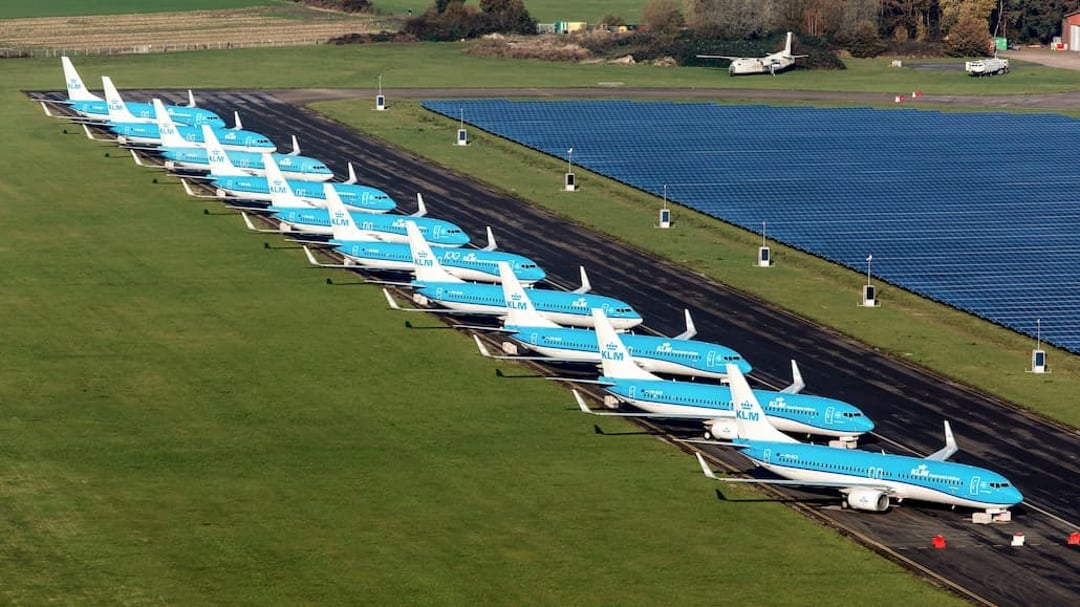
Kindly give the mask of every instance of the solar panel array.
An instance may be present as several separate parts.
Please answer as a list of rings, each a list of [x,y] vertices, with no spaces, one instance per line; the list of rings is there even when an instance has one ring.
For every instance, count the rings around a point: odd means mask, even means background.
[[[522,101],[472,100],[425,101],[424,107],[543,152],[660,196],[667,186],[667,198],[758,233],[767,220],[768,237],[864,273],[871,254],[873,276],[1034,337],[1039,318],[1043,341],[1080,353],[1080,164],[1072,154],[1080,143],[1080,121],[1053,114],[955,113],[915,110],[749,106],[618,101]]]

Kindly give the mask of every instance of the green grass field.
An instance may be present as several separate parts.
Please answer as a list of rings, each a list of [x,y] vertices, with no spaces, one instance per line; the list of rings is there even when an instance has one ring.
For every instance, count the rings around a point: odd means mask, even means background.
[[[0,3],[0,19],[126,14],[239,8],[255,6],[271,6],[285,4],[280,0],[154,0],[150,2],[143,0],[95,0],[91,3],[84,0],[39,0],[34,2],[20,2],[12,1]]]
[[[61,85],[58,60],[0,61],[0,125],[15,150],[1,178],[4,339],[0,354],[0,429],[8,465],[0,478],[0,531],[7,557],[0,562],[0,601],[13,604],[151,604],[655,604],[661,602],[802,605],[835,601],[837,586],[851,602],[946,604],[958,602],[892,564],[773,503],[718,502],[692,459],[647,436],[596,437],[563,389],[544,382],[498,378],[461,333],[405,329],[370,286],[325,286],[326,271],[309,269],[296,249],[268,250],[231,215],[207,215],[173,183],[151,183],[155,175],[47,118],[17,90]],[[487,84],[541,82],[548,76],[610,80],[613,66],[594,69],[478,60],[424,46],[302,49],[80,60],[77,64],[88,82],[105,72],[124,86],[368,86],[383,68],[397,80],[388,86],[441,86],[469,74]],[[491,159],[534,160],[502,143],[481,138],[467,150],[453,150],[451,125],[403,105],[377,117],[352,105],[333,108],[340,118],[367,123],[375,134],[414,147],[416,138],[446,138],[444,152],[464,152],[463,167],[495,182],[506,177],[478,171]],[[682,246],[703,234],[742,256],[746,237],[713,230],[702,220],[678,214],[679,229],[668,235]],[[582,175],[582,200],[616,201],[631,219],[652,205]],[[975,342],[969,358],[994,350],[996,336],[979,323],[953,317],[947,334]],[[921,352],[936,330],[902,324],[903,296],[887,289],[884,312]],[[626,78],[693,81],[701,70],[662,71],[638,66]],[[775,278],[820,268],[789,252],[779,252]],[[1076,381],[1064,354],[1052,353],[1055,372],[1045,384],[1071,386]],[[547,192],[549,175],[542,162],[537,173],[518,170],[521,188]],[[835,269],[817,279],[824,292],[840,283],[854,294],[857,278]],[[645,244],[661,247],[651,229]]]

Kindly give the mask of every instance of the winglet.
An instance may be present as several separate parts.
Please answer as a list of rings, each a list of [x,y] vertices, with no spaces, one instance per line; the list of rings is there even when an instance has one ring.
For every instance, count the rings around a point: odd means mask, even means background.
[[[93,140],[97,140],[94,136],[92,132],[87,124],[83,123],[82,126],[88,139]]]
[[[584,266],[579,266],[581,279],[581,286],[573,291],[573,293],[578,294],[584,294],[589,292],[592,288],[591,284],[589,280]]]
[[[411,214],[411,216],[416,217],[424,217],[427,213],[427,209],[423,199],[422,194],[418,192],[417,195],[417,200],[418,210],[414,213]]]
[[[483,344],[478,335],[474,334],[473,336],[475,341],[482,356],[489,358],[494,358]]]
[[[793,358],[791,361],[793,381],[792,384],[780,391],[781,393],[790,394],[798,394],[806,386],[796,361]]]
[[[234,111],[234,120],[235,124],[231,130],[236,130],[238,131],[243,129],[243,127],[240,116],[238,111]]]
[[[286,155],[296,156],[300,155],[301,151],[297,136],[292,134],[292,145],[293,149]]]
[[[180,180],[185,191],[189,196],[195,197],[199,197],[199,195],[193,191],[189,183],[185,179],[181,177]]]
[[[684,313],[686,325],[686,330],[682,333],[674,337],[673,339],[680,340],[690,340],[697,334],[697,330],[690,313],[688,309],[684,309]]]
[[[709,478],[714,480],[718,480],[718,478],[709,466],[700,452],[696,452],[695,454],[702,470],[705,476]]]
[[[926,457],[925,459],[939,461],[945,461],[958,451],[958,446],[955,440],[949,421],[944,421],[945,439],[945,446],[938,451]]]
[[[55,116],[50,110],[46,102],[42,101],[41,104],[43,110],[46,116],[51,117],[55,117]]]
[[[196,101],[193,94],[192,90],[188,88],[188,102],[186,107],[193,108],[197,107]]]
[[[486,231],[488,243],[482,250],[489,251],[493,251],[497,249],[497,245],[491,228],[490,226],[486,226]]]
[[[150,165],[144,164],[137,153],[134,149],[129,149],[136,165],[145,167]]]
[[[244,222],[249,230],[255,232],[261,232],[265,231],[255,227],[247,213],[241,211],[240,213]]]
[[[348,179],[342,183],[347,184],[357,184],[358,180],[353,164],[350,161],[348,164]]]

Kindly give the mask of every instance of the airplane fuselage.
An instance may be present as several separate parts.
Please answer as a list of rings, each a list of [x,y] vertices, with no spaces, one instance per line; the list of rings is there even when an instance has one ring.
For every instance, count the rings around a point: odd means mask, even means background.
[[[224,149],[234,151],[263,152],[271,153],[276,151],[276,145],[263,134],[252,131],[227,129],[215,129],[215,134]],[[158,125],[154,123],[109,123],[104,124],[108,129],[117,135],[119,142],[123,144],[146,145],[161,145],[162,141]],[[196,147],[205,145],[201,127],[178,126],[176,131],[186,141]]]
[[[1023,501],[1023,495],[1003,476],[990,470],[959,463],[857,450],[840,450],[818,445],[735,439],[736,444],[743,445],[740,452],[757,464],[784,478],[809,482],[850,482],[860,484],[880,484],[887,495],[899,499],[910,499],[992,511],[1002,511]]]
[[[273,158],[286,178],[305,181],[326,181],[333,178],[333,173],[322,161],[309,157],[274,153]],[[165,167],[171,169],[179,168],[200,171],[210,171],[209,155],[205,148],[187,147],[179,148],[161,148],[160,153],[165,160]],[[227,151],[228,160],[239,169],[258,176],[266,176],[262,153],[235,151]]]
[[[618,379],[602,376],[601,381],[612,382],[604,388],[615,397],[648,412],[681,416],[690,415],[711,419],[731,418],[735,416],[730,388],[725,386],[677,381],[637,379]],[[875,424],[858,409],[849,403],[829,398],[803,394],[791,394],[762,390],[752,390],[761,405],[769,422],[779,430],[799,434],[812,434],[834,437],[853,437],[871,431]]]
[[[414,221],[427,242],[449,247],[459,247],[468,244],[470,238],[461,228],[450,222],[433,218],[354,212],[350,212],[352,220],[360,230],[378,233],[379,237],[389,242],[407,242],[405,221]],[[274,217],[290,228],[305,233],[320,235],[333,235],[329,213],[326,208],[302,207],[276,207],[272,206],[267,209],[274,213]]]
[[[388,194],[376,188],[364,185],[343,183],[331,183],[333,188],[346,206],[353,210],[369,213],[384,213],[396,209],[396,203]],[[265,177],[251,175],[235,176],[216,176],[211,174],[210,185],[218,191],[218,197],[270,202],[272,197],[268,181]],[[326,205],[325,194],[322,185],[311,181],[287,180],[288,186],[296,197],[315,207],[322,207]]]
[[[195,127],[207,124],[217,129],[222,129],[226,128],[225,122],[215,113],[205,109],[197,107],[193,108],[184,106],[166,105],[166,110],[176,124]],[[87,119],[104,122],[108,120],[109,111],[108,104],[105,100],[82,100],[69,102],[72,109]],[[136,102],[125,102],[128,111],[142,122],[153,123],[156,119],[152,104]]]
[[[438,246],[432,246],[432,251],[445,271],[461,280],[495,283],[499,282],[498,261],[508,263],[518,280],[525,284],[532,284],[544,279],[547,274],[534,261],[522,256],[501,251],[477,250]],[[341,242],[331,240],[337,251],[361,267],[383,270],[396,270],[412,272],[415,268],[409,243],[370,241],[355,241]]]
[[[722,379],[726,377],[726,364],[736,364],[742,372],[748,373],[752,370],[751,366],[738,352],[720,345],[693,340],[684,340],[626,333],[619,336],[637,365],[650,372],[684,376]],[[541,355],[568,362],[601,363],[601,356],[598,340],[595,331],[567,328],[529,327],[508,326],[511,338]]]
[[[605,311],[612,325],[617,329],[629,329],[641,323],[643,319],[629,304],[610,297],[544,289],[525,289],[537,312],[553,322],[566,326],[593,327],[592,309],[597,308]],[[415,284],[415,292],[428,300],[433,301],[447,308],[472,314],[504,316],[507,312],[506,303],[502,286],[472,283],[426,282]]]

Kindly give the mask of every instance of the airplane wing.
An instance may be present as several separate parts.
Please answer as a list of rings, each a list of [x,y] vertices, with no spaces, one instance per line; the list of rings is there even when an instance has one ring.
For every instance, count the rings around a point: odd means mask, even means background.
[[[785,479],[734,478],[717,476],[711,469],[700,453],[695,453],[701,468],[706,477],[723,482],[762,484],[797,487],[811,487],[834,488],[838,489],[843,493],[848,493],[851,489],[864,488],[874,489],[886,494],[892,494],[892,488],[884,484],[871,482],[819,481],[808,481]]]
[[[714,55],[696,55],[697,58],[712,59],[721,59],[730,60],[735,61],[733,60],[743,59],[743,57],[728,56]]]

